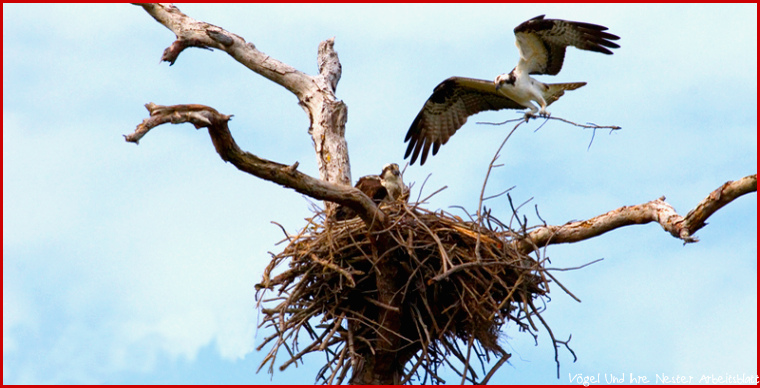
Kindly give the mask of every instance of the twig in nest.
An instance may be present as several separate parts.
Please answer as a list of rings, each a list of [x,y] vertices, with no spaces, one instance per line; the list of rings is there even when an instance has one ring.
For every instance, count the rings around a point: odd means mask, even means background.
[[[484,226],[482,214],[481,210],[483,205],[485,191],[491,172],[495,166],[495,163],[499,156],[501,151],[508,140],[520,125],[527,122],[527,120],[520,120],[507,135],[497,150],[489,165],[481,190],[479,198],[478,206],[476,215],[478,224]],[[478,239],[476,242],[476,246],[475,251],[478,258],[479,258],[480,238],[478,234]]]
[[[421,203],[425,203],[431,198],[435,195],[444,190],[448,188],[448,186],[443,186],[429,195],[425,198],[423,199]],[[419,201],[418,203],[420,203]]]
[[[465,365],[469,365],[470,363],[470,356],[474,341],[474,336],[470,336],[469,338],[467,350],[466,357],[464,364]],[[466,380],[466,375],[467,368],[465,368],[464,371],[460,385],[464,385],[464,384]],[[475,378],[474,374],[473,376],[473,380]]]
[[[571,292],[550,273],[546,271],[543,273],[548,276],[564,291],[570,296],[578,302],[581,303],[581,300],[578,298]]]
[[[433,174],[428,174],[422,184],[418,195],[416,203],[420,203],[420,199],[422,194],[422,192],[426,183],[431,176]]]
[[[496,161],[499,157],[502,150],[506,142],[520,125],[528,122],[529,118],[537,117],[534,115],[527,115],[520,119],[507,120],[499,123],[483,122],[478,122],[478,124],[501,125],[512,122],[516,122],[517,123],[507,135],[495,153],[494,156],[489,164],[480,195],[477,216],[479,222],[482,222],[481,215],[481,210],[483,201],[490,198],[484,198],[485,189],[491,172],[496,165]],[[612,131],[621,129],[621,127],[612,125],[610,126],[602,126],[594,124],[580,124],[558,117],[546,116],[548,117],[541,117],[547,119],[536,130],[540,129],[549,120],[556,120],[579,127],[594,129],[594,133],[592,135],[592,142],[596,129],[609,129]],[[591,144],[590,142],[589,147],[590,149]]]
[[[532,301],[528,301],[529,305],[533,310],[535,315],[538,317],[542,324],[549,334],[553,344],[555,356],[555,361],[557,365],[557,378],[560,379],[560,363],[558,353],[558,344],[562,344],[573,354],[574,358],[574,362],[577,361],[577,357],[568,344],[570,340],[571,336],[567,341],[558,341],[555,337],[551,329],[535,307]]]
[[[513,186],[497,194],[484,198],[483,201],[486,201],[491,199],[496,198],[507,193],[516,187],[517,186]]]
[[[485,376],[483,380],[478,384],[481,385],[486,385],[493,375],[503,364],[509,360],[510,356],[509,354],[504,354],[491,369]]]
[[[290,236],[282,225],[274,221],[271,221],[269,222],[279,227],[282,231],[285,236],[285,239],[282,240],[275,244],[276,245],[280,244],[281,243],[286,240],[288,241],[292,241],[292,240],[291,236]]]
[[[290,357],[277,368],[281,370],[301,360],[307,353],[324,352],[327,362],[317,375],[317,382],[328,383],[340,382],[353,371],[357,373],[387,351],[405,363],[399,381],[410,382],[415,376],[436,384],[444,382],[439,375],[440,366],[450,366],[465,380],[474,383],[480,380],[473,365],[480,363],[485,375],[492,356],[501,358],[483,380],[487,381],[509,356],[498,344],[498,332],[506,322],[512,321],[536,338],[529,301],[545,295],[548,285],[542,262],[514,249],[512,240],[526,237],[526,230],[512,231],[486,210],[479,219],[465,220],[445,212],[433,212],[400,202],[381,205],[389,220],[383,229],[370,231],[361,219],[325,223],[326,218],[319,214],[308,220],[308,225],[291,236],[283,252],[274,256],[264,275],[265,283],[256,291],[263,318],[259,327],[273,329],[275,334],[264,339],[271,348],[261,367],[268,364],[271,374],[279,350],[285,349]],[[392,297],[380,298],[378,276],[391,272],[393,280],[381,294]],[[300,329],[306,331],[311,339],[305,348],[298,347]],[[376,246],[379,234],[384,234],[391,247],[380,249]],[[287,269],[277,276],[270,276],[277,265],[289,260]],[[465,369],[452,366],[447,358],[453,355],[465,364]],[[384,314],[396,314],[392,324],[383,320]],[[313,327],[309,324],[316,318],[325,324]],[[277,293],[274,299],[257,293]],[[456,344],[461,340],[467,345],[467,350]],[[374,268],[384,265],[382,274]]]
[[[604,260],[604,258],[600,258],[600,259],[595,260],[576,267],[562,268],[544,268],[548,271],[565,271],[576,270],[581,269],[596,263]]]
[[[541,217],[539,212],[538,209],[538,205],[536,204],[534,205],[535,209],[536,215],[538,218],[543,224],[543,226],[547,226],[547,224],[545,220]]]
[[[495,153],[490,163],[482,186],[478,205],[477,218],[479,222],[482,222],[481,213],[482,204],[484,200],[484,195],[488,180],[491,172],[494,167],[496,161],[500,155],[501,151],[506,143],[519,126],[528,121],[524,120],[520,120],[507,135]],[[510,122],[509,120],[504,123]]]

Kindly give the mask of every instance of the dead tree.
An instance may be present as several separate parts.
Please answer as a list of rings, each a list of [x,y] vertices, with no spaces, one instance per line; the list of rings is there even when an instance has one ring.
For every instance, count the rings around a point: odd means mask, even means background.
[[[293,236],[287,234],[288,246],[272,259],[258,288],[265,318],[262,325],[275,330],[258,349],[272,345],[261,366],[269,365],[270,373],[281,350],[286,350],[290,357],[278,367],[283,370],[310,352],[324,352],[328,359],[316,379],[324,383],[399,384],[418,378],[421,382],[442,383],[437,368],[448,365],[458,373],[462,382],[485,383],[509,357],[496,340],[503,323],[514,322],[520,330],[535,333],[539,324],[548,330],[555,348],[568,343],[555,338],[534,301],[548,294],[550,282],[568,292],[545,267],[540,251],[548,245],[586,240],[622,226],[655,222],[684,243],[697,242],[694,234],[711,214],[741,195],[757,191],[756,174],[720,186],[683,218],[661,198],[640,205],[623,207],[588,220],[555,226],[549,225],[528,226],[518,220],[515,228],[479,208],[476,219],[465,220],[443,212],[429,212],[420,206],[425,200],[409,203],[398,202],[380,207],[352,185],[345,134],[347,106],[334,95],[342,70],[331,38],[320,43],[318,50],[319,75],[308,75],[261,52],[243,38],[214,25],[195,20],[169,4],[140,4],[154,19],[176,34],[176,39],[163,53],[162,60],[173,64],[185,48],[193,47],[222,50],[246,67],[292,92],[308,116],[319,169],[319,179],[298,171],[298,162],[287,164],[266,160],[243,150],[236,144],[228,125],[231,117],[210,107],[195,104],[168,106],[146,103],[149,115],[125,140],[136,143],[152,129],[164,123],[191,123],[197,128],[206,128],[219,156],[242,171],[324,202],[325,211],[318,211],[302,231]],[[360,218],[343,222],[331,222],[328,216],[337,203],[354,209]],[[473,366],[479,361],[483,367],[493,357],[497,362],[480,377]],[[302,329],[310,338],[308,346],[300,347]],[[277,275],[274,269],[283,262],[289,267]]]

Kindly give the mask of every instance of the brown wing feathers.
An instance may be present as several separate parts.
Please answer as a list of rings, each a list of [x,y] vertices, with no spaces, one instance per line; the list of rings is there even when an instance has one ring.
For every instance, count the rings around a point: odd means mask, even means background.
[[[360,178],[355,186],[358,189],[363,192],[375,202],[380,203],[388,195],[386,188],[382,185],[380,176],[371,175],[369,176],[365,176]]]
[[[548,61],[545,67],[530,74],[540,74],[557,75],[563,64],[566,46],[574,46],[580,49],[611,55],[613,53],[607,48],[619,48],[620,46],[611,40],[619,40],[618,36],[605,32],[608,28],[603,26],[589,23],[552,19],[544,19],[544,14],[517,25],[514,31],[515,35],[522,33],[534,34],[541,39],[547,52]]]
[[[466,122],[468,117],[477,113],[488,110],[513,109],[523,109],[525,108],[510,99],[496,92],[493,82],[461,77],[451,77],[439,84],[435,89],[411,125],[405,138],[405,142],[409,142],[404,158],[411,156],[411,165],[421,156],[421,164],[424,164],[431,147],[433,156],[437,153],[441,145],[446,143],[451,136]]]
[[[420,157],[423,165],[431,148],[433,156],[465,122],[469,116],[488,110],[513,109],[522,109],[527,108],[496,91],[494,82],[461,77],[450,77],[437,86],[416,117],[406,135],[405,140],[408,144],[404,158],[411,156],[411,165]],[[531,74],[545,74],[556,75],[562,67],[566,47],[571,45],[584,50],[594,51],[606,54],[613,54],[609,49],[620,47],[612,40],[619,40],[618,36],[605,32],[607,27],[594,24],[553,19],[544,19],[544,14],[517,25],[514,31],[518,38],[518,45],[522,37],[531,45],[530,49],[540,50],[541,45],[546,51],[545,63],[535,57],[529,58],[527,69]],[[553,84],[548,86],[557,88],[556,93],[550,93],[547,102],[551,103],[561,96],[564,90],[572,90],[586,83],[573,84]]]
[[[388,194],[387,189],[382,185],[380,176],[374,175],[368,175],[360,178],[356,184],[355,187],[361,191],[370,198],[378,205]],[[339,221],[351,219],[357,216],[356,212],[347,206],[339,205],[334,214],[334,219]]]

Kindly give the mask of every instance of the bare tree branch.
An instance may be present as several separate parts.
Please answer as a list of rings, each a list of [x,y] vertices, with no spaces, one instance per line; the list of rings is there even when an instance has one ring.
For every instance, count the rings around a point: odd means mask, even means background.
[[[218,154],[224,161],[229,162],[239,169],[263,179],[279,184],[316,199],[330,201],[350,207],[358,213],[371,230],[381,230],[386,226],[387,218],[369,197],[354,187],[335,184],[317,179],[297,171],[298,163],[289,166],[260,158],[248,152],[241,150],[232,137],[227,124],[232,116],[222,114],[210,107],[199,105],[185,105],[163,106],[150,103],[145,105],[151,115],[139,124],[133,133],[124,136],[126,141],[136,143],[149,131],[156,126],[167,123],[177,124],[184,123],[191,123],[197,128],[206,127]]]
[[[704,226],[707,218],[720,208],[742,195],[757,191],[757,173],[735,181],[729,181],[711,193],[684,217],[678,215],[673,207],[664,201],[664,197],[639,205],[622,207],[588,220],[572,222],[559,226],[544,226],[531,231],[526,238],[513,242],[521,252],[527,252],[546,245],[575,242],[592,238],[607,232],[624,226],[654,222],[658,223],[673,236],[682,240],[686,243],[699,241],[693,234]]]
[[[334,38],[328,39],[320,44],[318,51],[319,74],[315,76],[308,75],[258,50],[252,43],[248,43],[241,37],[214,25],[196,20],[184,14],[172,4],[139,4],[157,21],[175,33],[177,39],[164,51],[161,60],[173,64],[184,49],[191,47],[223,50],[237,61],[253,71],[282,86],[297,96],[300,104],[309,116],[311,124],[309,131],[313,138],[321,180],[351,186],[351,176],[347,145],[345,139],[345,125],[347,118],[347,107],[343,102],[336,99],[335,92],[341,73],[341,66],[334,48]]]
[[[745,194],[757,191],[757,174],[753,174],[735,181],[728,181],[705,198],[692,210],[685,216],[682,224],[680,225],[681,229],[679,237],[683,238],[684,230],[689,236],[706,225],[705,221],[714,213],[721,208],[735,199]]]
[[[274,340],[275,344],[260,366],[270,363],[270,374],[281,344],[291,357],[279,370],[300,360],[305,353],[327,351],[329,361],[318,374],[327,382],[342,381],[351,368],[351,383],[397,383],[408,380],[420,366],[438,382],[437,365],[447,364],[450,353],[463,362],[462,382],[477,380],[471,364],[472,350],[482,366],[491,353],[502,357],[482,381],[486,383],[509,356],[498,346],[494,329],[509,319],[535,336],[535,316],[548,330],[555,348],[570,341],[557,341],[532,301],[534,297],[548,295],[548,278],[575,297],[542,267],[545,259],[532,260],[527,254],[548,245],[586,240],[623,226],[656,222],[684,243],[699,241],[692,235],[705,225],[707,217],[741,195],[757,191],[757,174],[722,185],[683,218],[662,198],[640,205],[623,207],[585,221],[556,226],[543,225],[532,229],[518,219],[521,229],[497,233],[489,227],[491,220],[502,226],[483,206],[485,186],[499,153],[493,158],[479,199],[476,228],[456,220],[442,223],[443,215],[420,214],[416,205],[412,210],[400,202],[401,209],[384,213],[370,198],[351,185],[351,175],[345,134],[347,106],[334,96],[342,71],[332,38],[320,43],[317,55],[319,74],[308,75],[257,50],[253,44],[217,26],[190,18],[172,4],[140,4],[154,19],[176,34],[176,40],[162,53],[162,60],[173,64],[187,47],[222,50],[241,64],[293,93],[308,116],[321,180],[299,172],[297,162],[290,166],[263,159],[240,149],[227,126],[231,117],[205,105],[146,106],[150,114],[125,140],[136,143],[153,128],[166,123],[191,123],[197,128],[206,127],[219,157],[243,171],[325,202],[328,210],[336,203],[347,206],[359,214],[367,228],[307,228],[290,242],[283,254],[275,256],[266,271],[261,289],[271,290],[276,284],[287,296],[276,309],[261,309],[267,316],[262,326],[276,330],[259,348]],[[450,289],[454,296],[441,299],[450,306],[432,311],[426,295],[441,295]],[[269,275],[278,262],[290,257],[298,265],[273,278]],[[319,315],[332,321],[318,334],[308,321]],[[313,341],[299,352],[298,333],[303,327]],[[467,333],[468,345],[466,353],[461,352],[454,337]],[[356,300],[368,301],[358,312],[340,303]],[[616,130],[620,127],[576,124],[563,119],[551,118],[586,128]],[[411,302],[414,293],[420,293],[423,310]],[[405,377],[405,366],[416,357],[418,361]],[[410,337],[409,323],[417,325],[416,340]],[[474,238],[474,248],[464,243]],[[475,330],[474,323],[487,329]],[[434,232],[428,225],[439,225]],[[529,117],[524,117],[512,131]],[[260,303],[276,299],[259,299]],[[343,233],[341,239],[331,237]]]
[[[253,44],[245,42],[243,38],[214,25],[197,21],[185,15],[172,5],[158,4],[140,4],[157,21],[175,33],[177,40],[163,52],[162,59],[173,64],[184,49],[190,47],[223,50],[236,60],[255,72],[281,85],[294,94],[311,121],[309,130],[316,152],[320,181],[297,171],[298,163],[288,166],[262,159],[238,148],[226,124],[232,116],[222,115],[212,108],[199,105],[180,105],[167,107],[150,104],[146,105],[151,115],[125,140],[136,142],[155,126],[169,122],[174,124],[188,122],[198,128],[206,126],[217,151],[222,159],[231,163],[241,170],[292,189],[316,199],[331,201],[325,204],[327,214],[331,214],[336,203],[347,206],[358,213],[370,231],[382,231],[387,228],[388,218],[365,194],[351,186],[351,176],[347,145],[345,139],[345,126],[347,119],[347,106],[334,96],[341,73],[341,66],[334,48],[334,39],[329,39],[319,44],[318,55],[319,74],[314,76],[307,75],[258,51]],[[399,362],[392,362],[396,356],[396,344],[402,339],[392,330],[400,321],[398,312],[386,309],[380,320],[391,324],[381,326],[392,335],[392,339],[384,339],[378,351],[372,354],[380,359],[364,376],[390,376],[390,370],[397,376]],[[385,233],[377,233],[375,257],[384,259],[377,261],[375,269],[378,273],[378,287],[399,280],[393,276],[394,264],[385,253],[392,245],[392,239]],[[400,300],[395,294],[379,292],[378,302],[395,308]]]
[[[161,60],[174,64],[183,50],[189,47],[223,50],[239,62],[255,72],[284,87],[301,99],[302,95],[311,89],[312,77],[256,49],[253,43],[248,43],[241,37],[212,24],[196,20],[184,14],[174,4],[154,3],[135,4],[144,8],[155,20],[170,30],[176,35],[176,39],[163,53]]]

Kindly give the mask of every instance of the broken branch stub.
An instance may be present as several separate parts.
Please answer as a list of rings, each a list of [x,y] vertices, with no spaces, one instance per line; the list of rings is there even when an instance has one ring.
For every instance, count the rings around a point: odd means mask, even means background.
[[[356,211],[372,230],[382,230],[386,225],[387,220],[385,215],[372,200],[359,190],[351,186],[339,185],[315,178],[297,171],[298,164],[287,165],[267,160],[240,149],[234,140],[228,127],[228,122],[233,115],[222,114],[210,107],[194,104],[185,105],[163,106],[148,102],[146,107],[151,115],[138,124],[134,132],[124,136],[126,141],[136,143],[152,129],[166,123],[178,124],[191,123],[197,128],[206,127],[217,152],[224,161],[229,162],[242,171],[249,173],[262,179],[276,183],[316,199],[328,201],[347,206]]]
[[[335,97],[335,92],[341,73],[341,66],[337,54],[334,49],[334,37],[320,43],[318,54],[318,62],[320,73],[312,76],[298,70],[256,49],[255,45],[247,42],[241,37],[214,25],[196,20],[184,14],[172,4],[139,4],[157,21],[176,34],[176,40],[162,53],[162,60],[174,64],[184,49],[191,47],[222,50],[234,59],[256,73],[282,86],[295,95],[311,121],[309,129],[315,149],[320,178],[331,183],[350,186],[352,180],[347,145],[344,137],[347,114],[347,106]],[[328,202],[328,207],[334,206]]]
[[[757,191],[757,173],[734,181],[727,182],[712,192],[684,217],[679,215],[671,205],[666,202],[664,197],[639,205],[625,206],[587,220],[572,222],[562,225],[555,225],[539,227],[529,233],[524,239],[516,240],[514,243],[520,252],[528,252],[551,244],[570,243],[589,239],[610,231],[624,226],[654,222],[659,223],[665,231],[687,243],[692,243],[700,241],[693,234],[706,225],[705,220],[719,209],[740,196]]]

